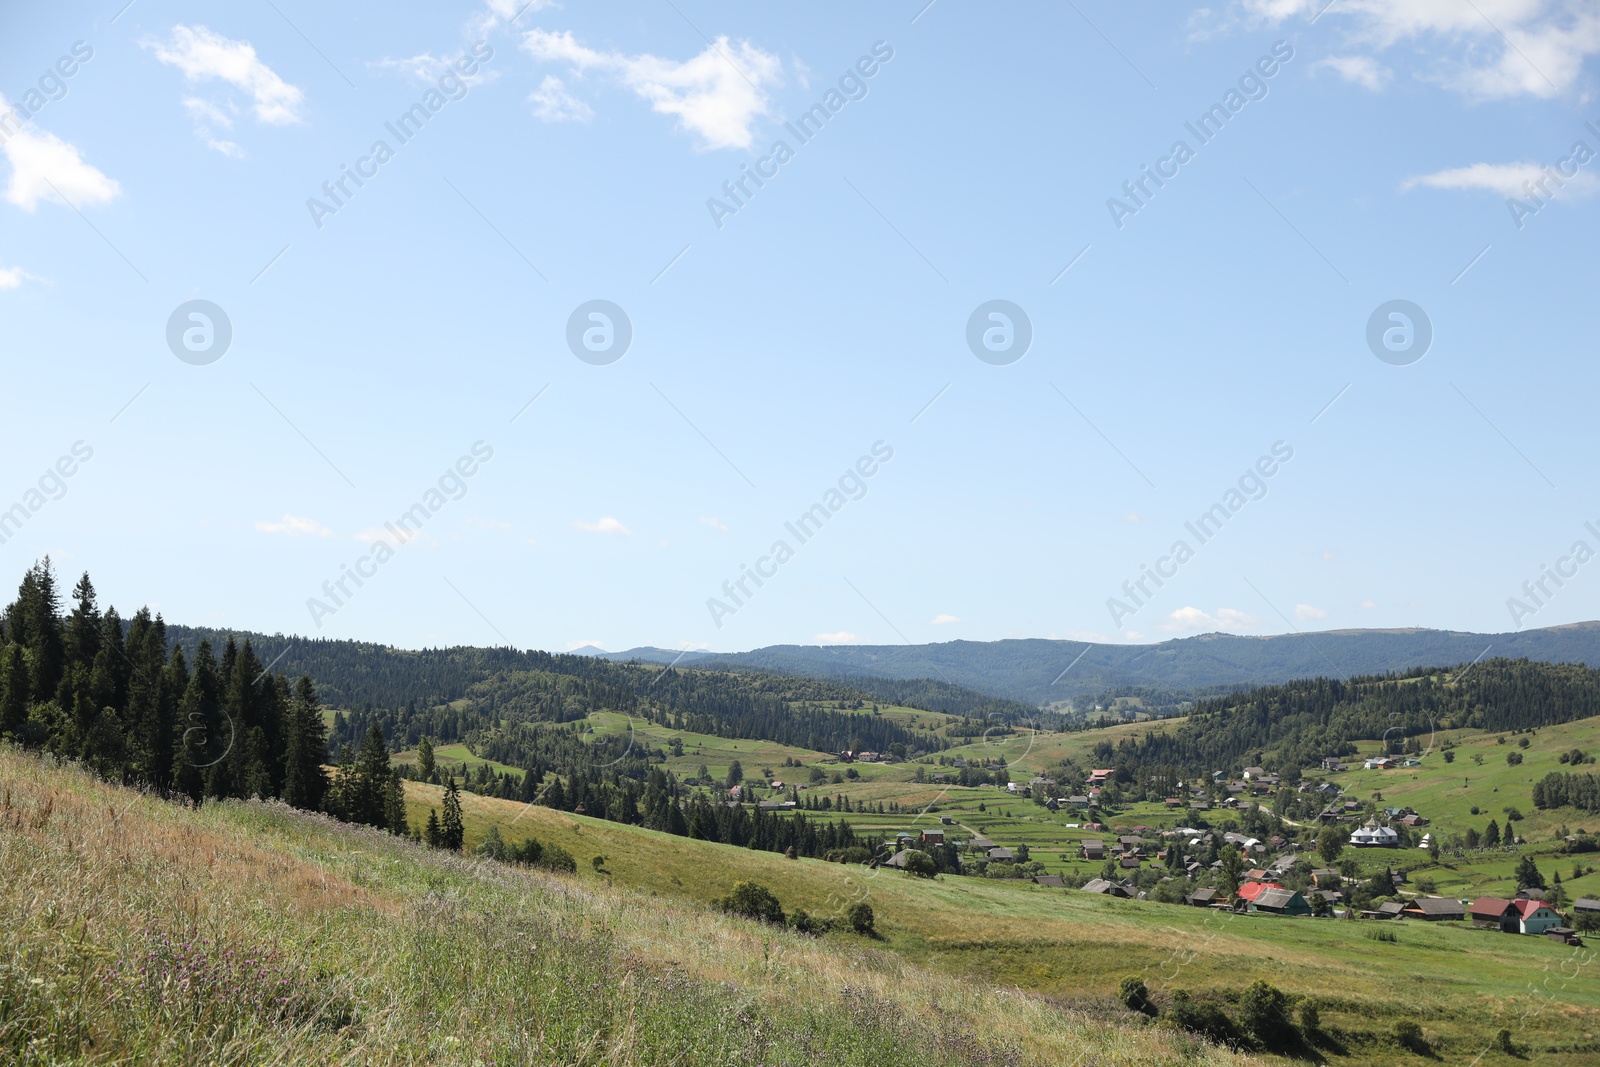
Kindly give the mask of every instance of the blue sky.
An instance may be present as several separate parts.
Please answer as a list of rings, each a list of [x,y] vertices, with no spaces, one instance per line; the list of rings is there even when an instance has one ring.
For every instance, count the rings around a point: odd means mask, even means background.
[[[747,5],[704,3],[435,5],[401,13],[379,5],[136,3],[37,5],[5,15],[0,82],[0,343],[3,347],[0,562],[14,576],[46,552],[125,611],[149,602],[171,621],[399,643],[712,647],[1040,636],[1142,642],[1220,629],[1241,633],[1412,625],[1496,631],[1600,617],[1600,497],[1582,431],[1592,423],[1596,191],[1600,12],[1552,0],[1254,0],[1200,7],[1109,4]]]

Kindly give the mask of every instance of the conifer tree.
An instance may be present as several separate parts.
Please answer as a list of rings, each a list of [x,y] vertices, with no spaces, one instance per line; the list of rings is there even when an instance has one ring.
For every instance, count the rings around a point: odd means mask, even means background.
[[[436,809],[430,807],[429,814],[423,836],[424,842],[431,847],[439,847],[440,841],[441,829]]]
[[[30,681],[21,645],[8,642],[0,653],[0,737],[18,738],[22,735],[28,714]]]
[[[440,847],[458,852],[462,849],[464,841],[464,830],[459,792],[454,776],[448,775],[443,802],[443,814],[438,836]]]
[[[436,769],[433,745],[425,734],[420,739],[417,746],[417,769],[422,781],[429,782],[433,781]]]
[[[320,810],[329,784],[323,766],[327,756],[327,736],[320,705],[311,678],[303,675],[298,682],[289,708],[286,726],[285,776],[282,797],[285,803],[309,810]]]

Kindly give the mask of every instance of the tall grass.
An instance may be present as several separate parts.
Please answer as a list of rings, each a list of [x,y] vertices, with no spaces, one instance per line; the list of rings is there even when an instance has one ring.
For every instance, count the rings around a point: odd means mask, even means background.
[[[450,855],[270,803],[221,803],[190,811],[0,746],[0,1060],[30,1064],[873,1064],[1227,1064],[1240,1059],[1180,1034],[1114,1025],[1019,993],[933,975],[848,934],[817,940],[732,919],[693,904]]]

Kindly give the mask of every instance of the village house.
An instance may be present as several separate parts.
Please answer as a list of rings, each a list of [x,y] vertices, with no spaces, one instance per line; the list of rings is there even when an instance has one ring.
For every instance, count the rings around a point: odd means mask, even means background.
[[[1399,838],[1397,832],[1389,827],[1379,825],[1375,817],[1368,820],[1366,824],[1352,833],[1348,844],[1358,848],[1373,847],[1399,847]]]
[[[1092,769],[1089,775],[1086,784],[1091,787],[1097,787],[1105,784],[1111,780],[1115,774],[1115,769]]]
[[[1105,856],[1104,843],[1099,839],[1084,839],[1080,845],[1082,855],[1085,859],[1094,860],[1103,860]]]
[[[1343,884],[1343,878],[1338,870],[1330,868],[1317,868],[1310,873],[1313,884],[1322,889],[1337,888]]]
[[[1291,916],[1307,916],[1311,914],[1311,907],[1299,892],[1281,887],[1264,889],[1248,906],[1248,911]]]
[[[1340,758],[1331,756],[1322,758],[1320,762],[1323,770],[1333,772],[1343,771],[1345,767]]]
[[[1015,854],[1011,849],[1003,847],[994,847],[989,849],[987,853],[988,857],[991,861],[1004,862],[1012,862],[1015,858]]]
[[[1391,920],[1401,918],[1405,905],[1400,902],[1388,901],[1379,904],[1375,909],[1361,912],[1360,917],[1366,919]]]
[[[1573,910],[1575,914],[1586,914],[1600,916],[1600,900],[1588,898],[1578,898],[1573,903]]]
[[[1363,767],[1365,770],[1384,769],[1389,769],[1395,765],[1395,761],[1387,757],[1380,756],[1369,758],[1364,761]]]
[[[1514,933],[1539,934],[1563,924],[1560,915],[1542,901],[1529,899],[1511,900],[1484,896],[1473,902],[1468,910],[1474,926]]]
[[[936,829],[921,830],[920,840],[923,845],[932,846],[942,846],[945,842],[945,831]]]
[[[1135,896],[1135,890],[1123,882],[1114,882],[1099,878],[1095,878],[1086,883],[1082,888],[1082,892],[1108,895],[1126,899]]]
[[[1440,897],[1418,897],[1404,904],[1401,910],[1401,917],[1421,919],[1428,921],[1455,920],[1464,920],[1466,916],[1466,907],[1458,900]]]
[[[1058,875],[1041,874],[1033,877],[1032,881],[1036,884],[1047,887],[1061,888],[1066,887],[1062,876]]]
[[[1210,887],[1204,887],[1195,890],[1184,898],[1185,903],[1192,906],[1209,907],[1214,903],[1217,895],[1217,890]]]

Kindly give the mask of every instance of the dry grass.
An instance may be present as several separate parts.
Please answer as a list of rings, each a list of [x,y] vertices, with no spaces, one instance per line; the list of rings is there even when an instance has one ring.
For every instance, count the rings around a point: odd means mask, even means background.
[[[1226,1064],[1246,1061],[1178,1034],[1108,1022],[1020,993],[934,974],[854,937],[816,940],[723,917],[694,903],[452,856],[272,804],[214,804],[196,812],[112,786],[0,747],[0,920],[9,934],[0,953],[0,1059],[24,1063],[717,1064]]]

